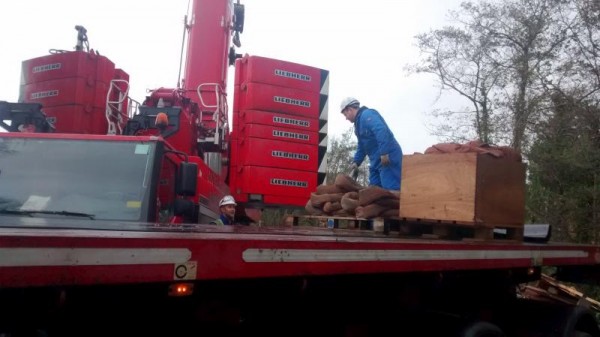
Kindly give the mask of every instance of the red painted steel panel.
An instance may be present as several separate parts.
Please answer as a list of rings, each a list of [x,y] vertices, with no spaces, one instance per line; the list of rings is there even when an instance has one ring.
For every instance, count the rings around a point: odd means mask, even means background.
[[[243,59],[241,58],[237,58],[234,64],[235,69],[234,70],[234,86],[239,86],[241,85],[244,78],[243,71],[243,63],[242,65]]]
[[[44,81],[61,79],[79,77],[108,84],[113,77],[115,69],[114,63],[107,58],[96,54],[82,51],[75,51],[71,52],[48,55],[28,60],[22,62],[22,67],[21,84],[25,85]]]
[[[595,246],[538,244],[483,242],[456,242],[440,240],[406,239],[387,237],[362,237],[357,231],[307,227],[282,228],[200,225],[181,229],[168,225],[150,224],[145,231],[65,230],[17,227],[23,220],[16,217],[5,217],[4,225],[10,225],[10,219],[15,219],[15,228],[0,228],[0,248],[6,265],[0,265],[0,287],[16,287],[79,284],[106,284],[150,282],[170,282],[175,280],[174,270],[180,263],[189,262],[197,264],[195,279],[235,279],[265,277],[375,273],[465,270],[483,270],[509,268],[526,268],[534,266],[599,265],[600,248]],[[92,249],[106,264],[90,263],[80,266],[77,255],[61,264],[43,264],[52,255],[31,261],[20,259],[19,251],[10,250],[29,247],[42,251],[64,247],[65,255],[86,254],[85,250]],[[120,261],[114,251],[125,252],[132,249],[129,259],[144,258],[136,253],[136,249],[188,250],[190,255],[187,261],[133,263]],[[272,259],[260,260],[261,254],[272,254]],[[463,258],[451,258],[451,254],[460,254]],[[293,256],[301,257],[300,261],[289,260]],[[15,264],[10,255],[21,261]],[[218,259],[206,258],[217,255]]]
[[[243,165],[260,166],[264,167],[293,168],[296,170],[317,172],[319,163],[318,146],[282,141],[277,141],[255,138],[238,139],[238,144],[239,148],[237,165]]]
[[[11,133],[0,133],[0,138],[35,138],[44,139],[87,140],[113,141],[126,142],[157,142],[158,140],[156,137],[139,135],[134,136],[112,135],[98,135],[86,134],[87,135],[78,134],[45,133],[26,133],[15,132]]]
[[[22,91],[22,96],[18,101],[29,103],[41,103],[44,107],[48,107],[73,104],[89,105],[93,107],[100,107],[104,108],[106,105],[106,98],[108,90],[108,85],[104,83],[82,78],[65,78],[63,79],[51,80],[25,85]]]
[[[197,179],[197,193],[194,197],[194,202],[200,202],[214,212],[219,213],[218,202],[223,196],[230,193],[229,188],[221,176],[210,168],[201,158],[194,156],[189,157],[190,162],[194,162],[198,164],[199,171]]]
[[[258,124],[267,125],[275,127],[283,127],[298,130],[314,132],[319,132],[320,128],[318,119],[273,112],[256,110],[244,110],[234,115],[234,123],[239,125],[254,124]]]
[[[235,85],[233,91],[233,96],[232,111],[234,114],[240,111],[239,106],[240,88],[240,86],[239,85]]]
[[[319,134],[316,132],[312,132],[294,129],[270,126],[271,125],[249,124],[243,124],[239,129],[239,139],[258,138],[274,141],[282,141],[313,145],[318,147],[319,141]]]
[[[65,105],[49,107],[45,107],[42,109],[47,116],[53,121],[56,128],[56,132],[61,133],[103,134],[107,134],[108,126],[105,115],[105,108],[95,107],[87,105],[75,104],[77,105]]]
[[[232,132],[230,135],[229,153],[230,157],[230,172],[234,172],[233,171],[233,167],[236,166],[240,165],[239,160],[239,143],[238,139],[237,134],[236,132]],[[229,173],[231,179],[231,173],[230,174]],[[231,185],[231,181],[230,179],[230,183]]]
[[[114,74],[114,78],[116,79],[120,79],[124,80],[129,81],[129,74],[124,70],[120,68],[116,68]]]
[[[260,110],[291,114],[301,116],[318,119],[323,108],[321,98],[321,94],[302,90],[257,83],[247,83],[240,86],[238,106],[239,110]]]
[[[258,194],[271,196],[273,200],[277,201],[276,204],[288,204],[293,200],[293,205],[305,207],[306,202],[310,197],[310,193],[316,189],[317,183],[317,176],[316,172],[311,172],[278,168],[254,166],[238,167],[234,171],[237,186],[231,188],[235,198],[236,197],[243,201],[248,199],[247,194]],[[277,197],[283,198],[281,200],[277,200]]]
[[[287,195],[263,195],[263,202],[267,205],[285,205],[299,207],[305,207],[307,202],[308,198],[305,196],[296,197]]]
[[[305,65],[274,59],[256,56],[245,55],[239,62],[236,62],[236,84],[251,83],[261,83],[279,86],[289,88],[294,88],[312,92],[328,94],[328,79],[329,71]]]

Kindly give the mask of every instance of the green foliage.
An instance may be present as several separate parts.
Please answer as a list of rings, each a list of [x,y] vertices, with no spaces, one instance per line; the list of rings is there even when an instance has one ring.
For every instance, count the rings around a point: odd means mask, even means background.
[[[529,157],[529,169],[528,200],[527,208],[529,220],[533,222],[546,222],[552,225],[555,240],[585,243],[598,243],[600,231],[600,136],[600,110],[593,108],[588,105],[560,95],[554,95],[554,113],[548,121],[540,124],[537,141],[533,144]]]

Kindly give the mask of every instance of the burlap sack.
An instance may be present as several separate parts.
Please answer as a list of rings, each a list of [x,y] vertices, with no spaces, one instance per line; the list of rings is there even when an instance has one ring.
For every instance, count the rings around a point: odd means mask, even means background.
[[[387,198],[395,198],[395,194],[389,191],[378,186],[370,186],[359,191],[359,206],[365,206],[371,204],[380,199]]]
[[[392,198],[386,197],[385,198],[379,199],[374,202],[374,203],[389,209],[399,209],[400,200],[396,198]]]
[[[376,204],[371,204],[364,206],[360,206],[356,208],[356,216],[359,218],[363,218],[368,219],[380,216],[380,215],[383,211],[387,210],[386,208]]]
[[[399,217],[399,208],[394,208],[396,209],[390,208],[381,213],[380,216],[386,218],[390,217],[397,218]]]
[[[323,194],[330,194],[343,193],[346,191],[341,188],[333,184],[328,185],[322,184],[316,187],[316,194],[322,195]]]
[[[323,211],[329,214],[331,214],[334,212],[342,209],[341,203],[337,201],[335,202],[326,202],[323,207]]]
[[[340,201],[344,193],[326,194],[320,195],[313,192],[311,195],[310,200],[313,206],[317,208],[322,208],[325,203],[329,201],[332,202],[336,201]]]
[[[315,208],[312,204],[310,199],[309,199],[306,204],[305,207],[306,212],[311,215],[322,215],[325,213],[319,208]]]
[[[345,174],[338,174],[336,177],[334,184],[345,192],[358,191],[364,188],[349,176]]]
[[[522,162],[522,154],[513,148],[508,146],[500,146],[498,147],[503,153],[503,157],[510,161],[517,162]]]
[[[356,213],[355,212],[355,208],[359,206],[358,195],[359,197],[358,192],[346,192],[348,193],[344,194],[340,202],[343,209],[348,212],[352,214]]]

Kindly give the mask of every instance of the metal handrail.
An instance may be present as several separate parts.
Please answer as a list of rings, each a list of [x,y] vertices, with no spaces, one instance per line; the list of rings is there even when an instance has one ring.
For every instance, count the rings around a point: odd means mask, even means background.
[[[216,123],[215,128],[214,144],[220,144],[222,136],[220,130],[223,125],[226,124],[223,120],[226,119],[227,108],[227,104],[226,100],[221,100],[221,95],[225,96],[224,95],[223,90],[218,83],[203,83],[197,86],[196,91],[200,101],[202,108],[215,108],[213,119]],[[206,104],[202,96],[202,87],[214,87],[215,99],[216,104],[212,105]]]
[[[122,134],[122,124],[124,124],[124,120],[123,116],[128,117],[129,111],[125,112],[121,111],[121,106],[124,101],[128,99],[129,85],[128,81],[120,79],[113,79],[110,83],[106,101],[107,102],[105,115],[108,125],[107,134],[111,135],[118,134]],[[118,91],[118,100],[110,100],[114,90]],[[113,122],[111,118],[114,114],[115,110],[116,111],[118,123]],[[125,90],[121,90],[118,84],[125,84]]]

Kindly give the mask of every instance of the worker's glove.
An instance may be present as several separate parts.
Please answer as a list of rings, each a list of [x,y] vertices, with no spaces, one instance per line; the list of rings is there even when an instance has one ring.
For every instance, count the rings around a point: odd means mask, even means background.
[[[349,170],[350,172],[350,176],[355,180],[357,179],[359,172],[357,163],[353,162],[350,166]]]
[[[384,166],[388,166],[390,163],[389,155],[387,154],[383,154],[385,155],[381,155],[380,160],[381,158],[381,164]]]

